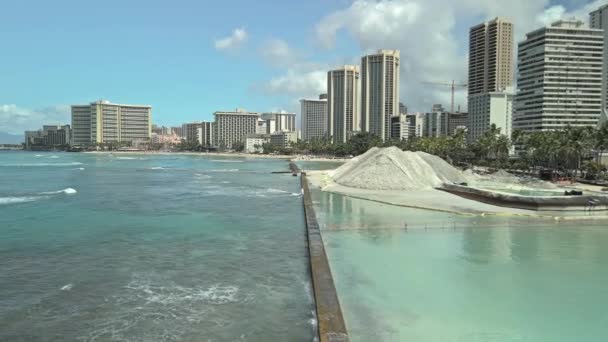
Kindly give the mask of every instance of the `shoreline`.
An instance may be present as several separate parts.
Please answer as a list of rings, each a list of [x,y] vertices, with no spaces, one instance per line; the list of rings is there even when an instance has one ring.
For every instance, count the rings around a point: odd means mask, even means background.
[[[74,153],[97,154],[115,154],[148,155],[184,155],[210,157],[231,157],[257,159],[274,159],[294,161],[332,162],[345,162],[351,159],[349,158],[334,158],[306,155],[281,155],[259,154],[254,154],[235,152],[232,153],[228,152],[172,152],[150,151],[84,151]]]

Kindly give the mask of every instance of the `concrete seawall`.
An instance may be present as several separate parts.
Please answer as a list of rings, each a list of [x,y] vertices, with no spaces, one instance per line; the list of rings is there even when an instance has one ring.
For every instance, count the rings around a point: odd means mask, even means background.
[[[308,184],[306,177],[306,173],[302,173],[301,179],[306,225],[313,290],[315,301],[318,324],[319,342],[349,341],[345,324],[330,268],[315,213]]]
[[[594,210],[608,210],[608,197],[602,196],[549,196],[545,197],[523,196],[512,194],[505,194],[471,187],[452,184],[443,184],[439,189],[466,198],[481,202],[500,206],[507,207],[531,210],[558,211],[581,211],[593,209]],[[593,201],[595,204],[591,208],[588,201]]]

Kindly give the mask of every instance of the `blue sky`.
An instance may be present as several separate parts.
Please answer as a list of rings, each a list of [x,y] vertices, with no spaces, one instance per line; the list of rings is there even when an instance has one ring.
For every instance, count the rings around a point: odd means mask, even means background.
[[[465,80],[467,31],[472,24],[497,15],[512,17],[521,30],[540,27],[545,21],[572,14],[580,15],[605,1],[493,0],[363,0],[252,1],[238,0],[210,1],[109,0],[105,1],[46,0],[3,1],[0,5],[0,45],[0,131],[18,132],[48,123],[69,122],[69,105],[89,102],[102,98],[119,103],[149,104],[153,106],[153,119],[158,124],[175,125],[194,120],[210,120],[214,111],[240,107],[255,111],[285,110],[298,111],[298,99],[322,93],[326,69],[340,64],[358,63],[361,55],[376,48],[399,48],[402,52],[402,99],[414,110],[420,111],[433,102],[447,103],[449,94],[446,90],[421,85],[422,81]],[[459,94],[461,103],[466,94]]]

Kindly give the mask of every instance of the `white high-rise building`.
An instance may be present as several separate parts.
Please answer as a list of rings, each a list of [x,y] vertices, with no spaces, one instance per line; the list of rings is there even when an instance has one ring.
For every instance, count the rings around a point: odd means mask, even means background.
[[[359,102],[359,66],[345,65],[342,67],[328,72],[327,81],[327,92],[328,132],[334,143],[343,143],[347,141],[353,133],[360,130],[360,117],[358,108]]]
[[[600,29],[604,30],[604,50],[602,86],[602,106],[605,110],[608,106],[608,4],[607,4],[590,13],[590,27],[594,29]]]
[[[302,139],[306,141],[323,138],[327,136],[328,123],[327,104],[327,99],[320,95],[320,99],[304,99],[300,100],[301,106],[301,121]]]
[[[257,122],[260,117],[258,113],[247,112],[243,110],[237,110],[233,112],[225,112],[219,111],[214,113],[215,119],[217,146],[232,149],[233,144],[237,142],[245,143],[246,137],[252,134],[255,134],[257,130]]]
[[[517,92],[514,103],[513,128],[528,132],[562,129],[568,126],[591,126],[596,125],[601,112],[602,72],[604,44],[603,31],[598,29],[590,29],[584,26],[583,22],[574,20],[562,20],[527,34],[525,40],[519,43]]]
[[[512,128],[513,101],[515,94],[512,87],[508,87],[506,90],[502,91],[482,93],[469,95],[468,104],[468,121],[467,126],[468,132],[468,136],[471,141],[475,141],[481,137],[493,124],[497,127],[501,129],[501,133],[511,138]]]
[[[266,121],[266,126],[267,130],[264,134],[271,134],[275,132],[292,132],[296,131],[296,113],[263,113],[260,118]]]
[[[115,104],[104,100],[100,100],[87,105],[74,105],[71,107],[73,132],[74,136],[73,140],[73,144],[78,146],[93,145],[97,143],[129,142],[150,140],[151,134],[151,106],[142,105]]]
[[[363,131],[369,132],[378,136],[383,140],[389,140],[391,133],[391,118],[399,114],[399,78],[400,52],[397,50],[380,50],[375,54],[369,55],[362,57],[361,70],[361,127]]]

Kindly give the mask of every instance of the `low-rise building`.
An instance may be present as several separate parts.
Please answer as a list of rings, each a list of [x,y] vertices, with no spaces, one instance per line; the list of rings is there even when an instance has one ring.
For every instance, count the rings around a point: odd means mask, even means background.
[[[180,143],[181,142],[181,138],[175,134],[157,134],[153,133],[151,139],[152,144],[157,144],[176,145]]]
[[[281,132],[276,132],[270,135],[270,143],[275,146],[281,147],[282,148],[286,148],[290,147],[290,143],[293,142],[297,142],[298,136],[297,132],[291,132],[283,131]]]
[[[264,134],[253,134],[246,137],[245,143],[245,153],[262,153],[264,144],[270,143],[270,135]]]

